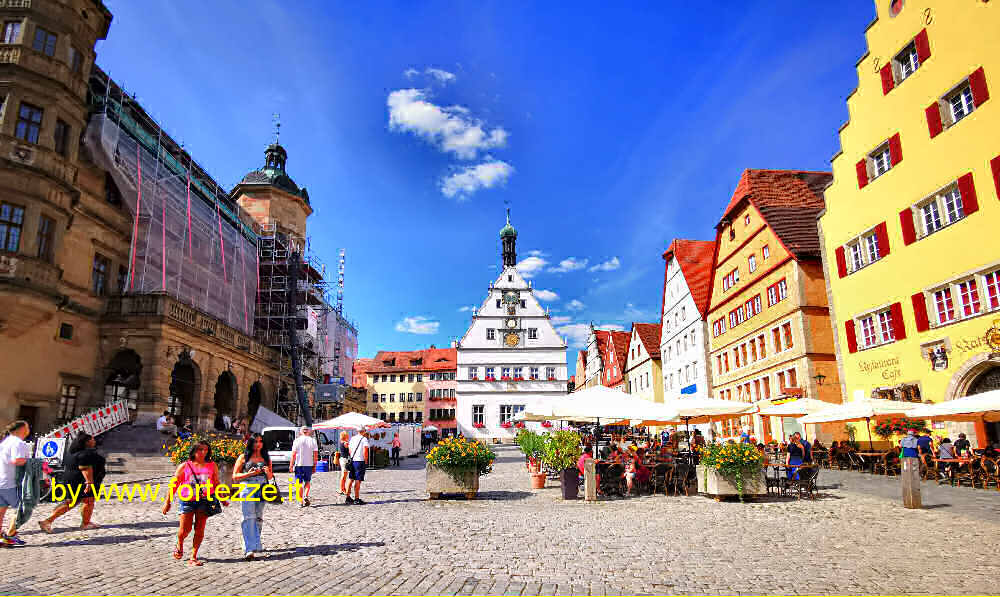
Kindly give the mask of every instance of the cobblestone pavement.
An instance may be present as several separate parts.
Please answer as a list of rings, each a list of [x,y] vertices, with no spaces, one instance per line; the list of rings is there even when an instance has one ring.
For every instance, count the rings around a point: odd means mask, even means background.
[[[177,515],[164,516],[151,504],[99,504],[94,519],[106,526],[90,533],[69,528],[80,521],[74,512],[57,521],[57,534],[43,535],[32,521],[22,535],[29,546],[0,551],[0,593],[149,594],[242,594],[295,593],[398,594],[649,594],[678,593],[887,594],[996,593],[1000,545],[1000,492],[924,485],[926,510],[908,511],[901,507],[897,481],[824,470],[820,500],[813,501],[717,502],[701,497],[653,496],[595,503],[564,502],[554,481],[546,489],[531,493],[520,455],[512,448],[502,447],[494,474],[483,480],[479,499],[430,501],[424,491],[423,458],[407,459],[403,468],[371,471],[363,492],[367,506],[344,506],[335,496],[338,473],[318,474],[311,509],[288,504],[267,508],[263,542],[269,553],[263,561],[243,562],[238,506],[210,519],[202,555],[206,565],[195,569],[171,558]],[[107,482],[139,478],[118,475]],[[40,513],[45,516],[53,506],[43,505]]]

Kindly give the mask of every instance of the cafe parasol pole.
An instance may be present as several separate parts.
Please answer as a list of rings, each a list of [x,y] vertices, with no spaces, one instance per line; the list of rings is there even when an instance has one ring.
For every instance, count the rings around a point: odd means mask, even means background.
[[[870,424],[870,417],[866,417],[865,419],[869,437],[870,451],[874,451],[873,448],[871,433]]]

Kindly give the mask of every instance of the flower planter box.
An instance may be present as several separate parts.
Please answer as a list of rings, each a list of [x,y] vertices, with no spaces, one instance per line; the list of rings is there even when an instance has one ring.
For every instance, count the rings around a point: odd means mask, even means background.
[[[426,464],[426,489],[432,499],[438,499],[442,494],[453,493],[464,494],[467,499],[474,499],[479,490],[479,476],[475,470],[466,471],[453,476],[453,475],[430,464]]]
[[[714,469],[699,465],[697,469],[697,490],[702,494],[719,499],[727,497],[739,497],[739,492],[734,481],[723,476]],[[765,473],[763,468],[755,478],[744,479],[743,488],[743,497],[752,497],[766,494],[766,486]]]

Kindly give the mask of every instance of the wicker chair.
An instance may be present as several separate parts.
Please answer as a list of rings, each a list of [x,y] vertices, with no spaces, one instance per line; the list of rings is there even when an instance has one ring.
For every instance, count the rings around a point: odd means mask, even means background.
[[[659,463],[653,469],[651,479],[651,488],[654,495],[658,489],[662,489],[664,491],[664,495],[668,495],[667,490],[671,482],[672,468],[670,465],[663,463]]]
[[[976,480],[979,472],[981,459],[977,458],[970,462],[957,464],[954,468],[953,477],[953,482],[961,486],[963,482],[968,482],[973,489],[976,485]]]
[[[921,474],[923,480],[937,480],[939,477],[937,464],[932,454],[924,454],[921,460]]]
[[[998,463],[996,459],[992,458],[984,457],[979,471],[981,476],[982,485],[984,489],[988,488],[991,484],[995,485],[997,490],[1000,491],[1000,471],[998,471]]]
[[[875,472],[878,473],[885,474],[886,476],[899,475],[901,470],[901,464],[898,453],[893,450],[886,452],[885,457],[875,462]]]

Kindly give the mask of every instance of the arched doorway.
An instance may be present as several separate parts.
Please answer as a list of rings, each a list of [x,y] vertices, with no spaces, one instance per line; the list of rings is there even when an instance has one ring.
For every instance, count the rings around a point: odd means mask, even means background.
[[[247,409],[248,415],[248,422],[252,423],[258,410],[262,403],[263,393],[263,385],[258,381],[251,385],[249,392],[248,405]]]
[[[182,425],[185,419],[190,418],[194,421],[197,416],[197,397],[200,393],[200,374],[196,364],[192,361],[188,352],[184,351],[180,355],[172,370],[169,390],[170,394],[168,408],[178,425]]]
[[[137,406],[138,392],[142,367],[140,356],[134,350],[126,349],[116,353],[106,369],[108,373],[105,379],[104,394],[105,403],[121,400],[127,400],[129,410],[135,411]]]
[[[233,418],[237,392],[237,385],[235,377],[230,371],[223,371],[220,375],[215,386],[214,405],[217,413],[217,417],[226,416]]]
[[[967,395],[973,395],[995,390],[1000,390],[1000,366],[994,366],[980,373],[971,383],[967,391]],[[1000,440],[1000,422],[984,422],[986,437],[986,441],[991,445]]]

